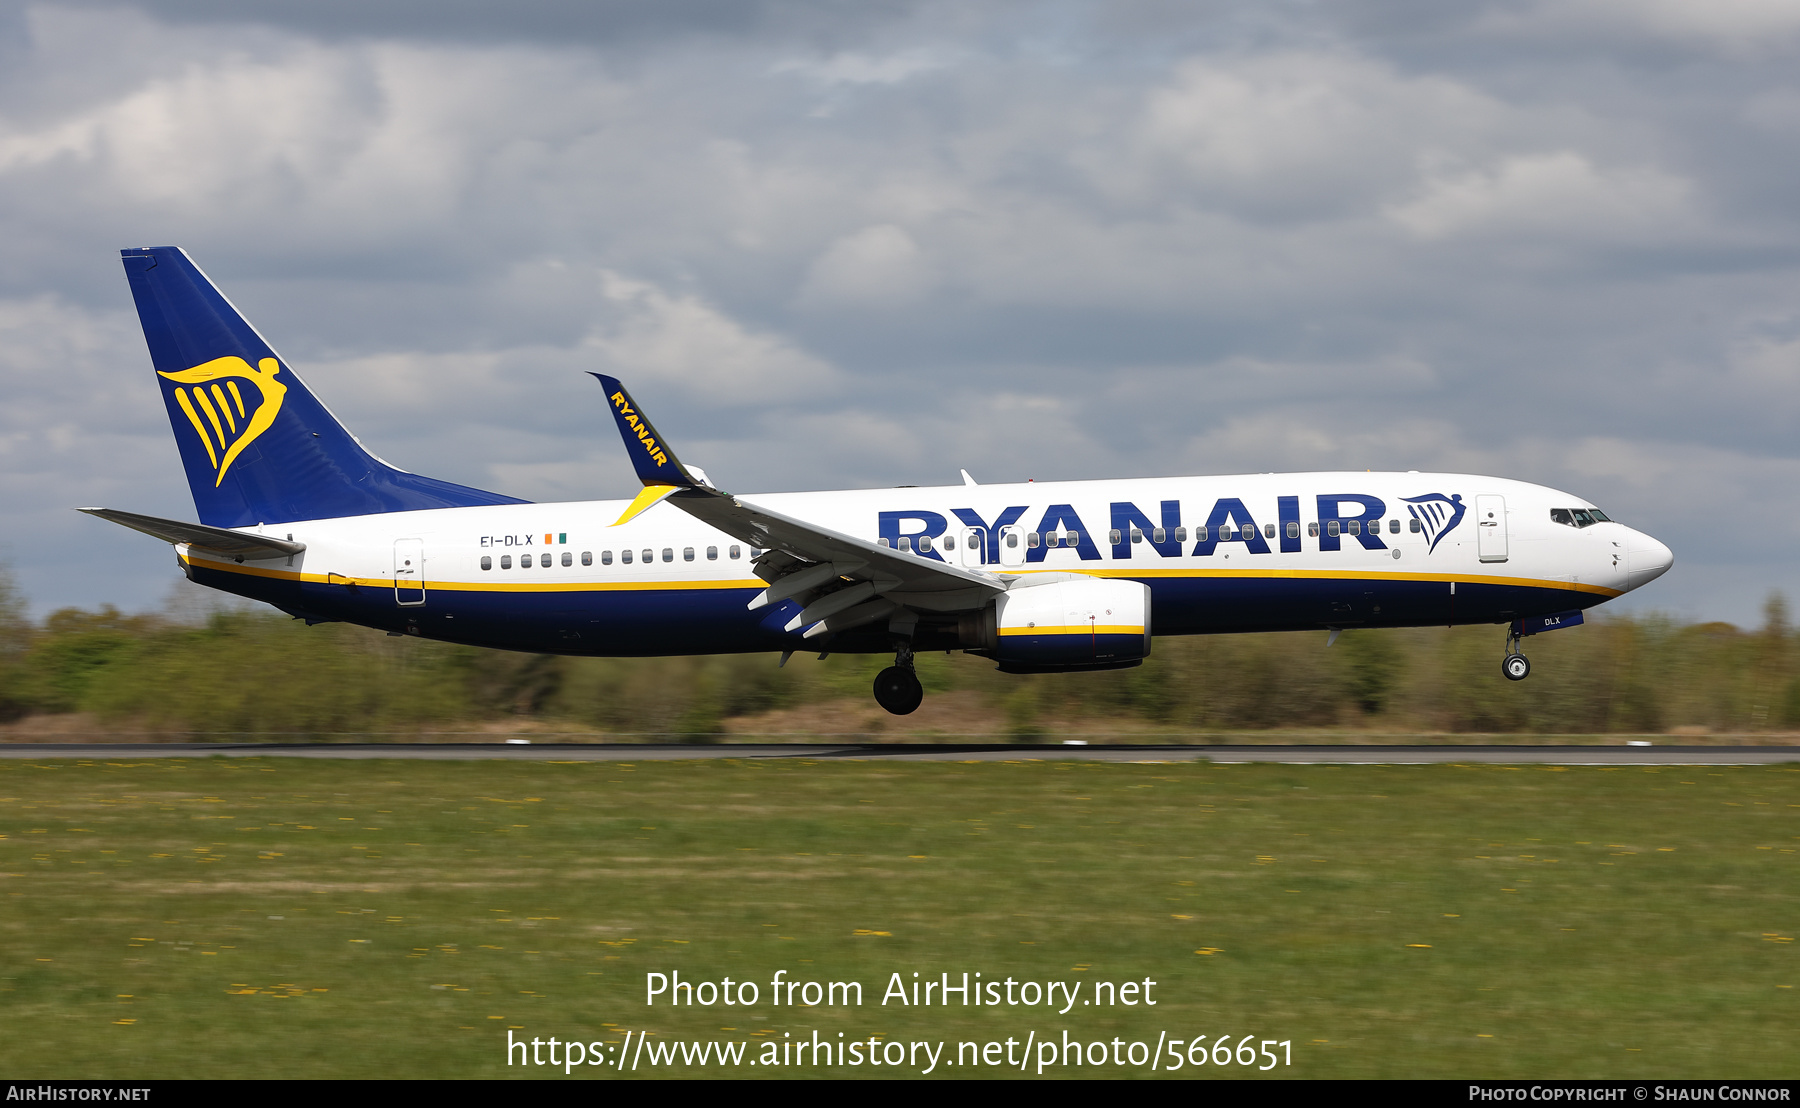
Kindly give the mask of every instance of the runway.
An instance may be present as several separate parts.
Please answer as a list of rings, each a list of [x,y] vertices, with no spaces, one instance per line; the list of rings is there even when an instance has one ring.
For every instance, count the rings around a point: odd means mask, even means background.
[[[629,762],[713,759],[758,759],[1007,762],[1062,760],[1138,763],[1183,762],[1321,764],[1516,764],[1622,766],[1709,765],[1758,765],[1800,762],[1800,746],[1398,745],[1126,745],[869,743],[795,744],[236,743],[109,744],[94,743],[0,744],[0,758],[100,760],[215,757],[279,757],[361,760],[499,760],[555,762]]]

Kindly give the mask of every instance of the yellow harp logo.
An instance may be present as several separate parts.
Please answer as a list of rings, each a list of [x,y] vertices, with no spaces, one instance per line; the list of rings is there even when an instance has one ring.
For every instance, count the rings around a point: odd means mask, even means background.
[[[215,488],[239,454],[274,423],[286,392],[286,386],[275,379],[281,367],[275,358],[263,358],[254,369],[242,358],[233,356],[220,358],[183,371],[157,373],[176,383],[175,400],[196,430],[216,471]],[[248,403],[238,381],[245,381],[255,387],[255,395]]]

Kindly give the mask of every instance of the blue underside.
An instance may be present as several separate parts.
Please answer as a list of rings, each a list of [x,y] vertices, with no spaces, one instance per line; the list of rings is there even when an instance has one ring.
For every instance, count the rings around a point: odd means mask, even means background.
[[[1146,654],[1146,637],[1141,634],[1058,634],[1054,635],[1010,635],[1001,639],[996,656],[1004,662],[1053,666],[1076,664],[1108,665],[1140,659]]]
[[[331,585],[268,579],[194,565],[189,571],[194,582],[263,601],[306,619],[343,621],[472,645],[546,653],[605,656],[643,656],[829,649],[833,652],[887,652],[893,647],[884,625],[811,640],[781,629],[799,609],[790,601],[753,612],[745,609],[756,588],[539,592],[427,591],[424,605],[400,606],[391,587]],[[1173,635],[1346,628],[1505,623],[1521,617],[1592,608],[1606,598],[1569,589],[1461,581],[1452,595],[1446,582],[1196,577],[1146,579],[1152,593],[1152,634]],[[937,642],[929,614],[918,632],[922,649],[951,648],[955,642]]]

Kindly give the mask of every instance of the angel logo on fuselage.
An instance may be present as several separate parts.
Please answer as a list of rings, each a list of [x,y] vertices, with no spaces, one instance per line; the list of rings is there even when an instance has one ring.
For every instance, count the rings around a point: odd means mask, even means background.
[[[1439,492],[1422,496],[1402,499],[1410,505],[1409,513],[1420,522],[1429,541],[1428,553],[1433,552],[1441,540],[1460,523],[1467,509],[1460,494],[1453,494],[1447,497]]]

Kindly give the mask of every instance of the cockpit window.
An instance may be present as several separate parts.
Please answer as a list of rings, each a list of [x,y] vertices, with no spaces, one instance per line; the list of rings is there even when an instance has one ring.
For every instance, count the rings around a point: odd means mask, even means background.
[[[1554,508],[1549,512],[1553,522],[1577,528],[1584,528],[1600,522],[1612,522],[1606,514],[1597,509],[1580,509]]]

